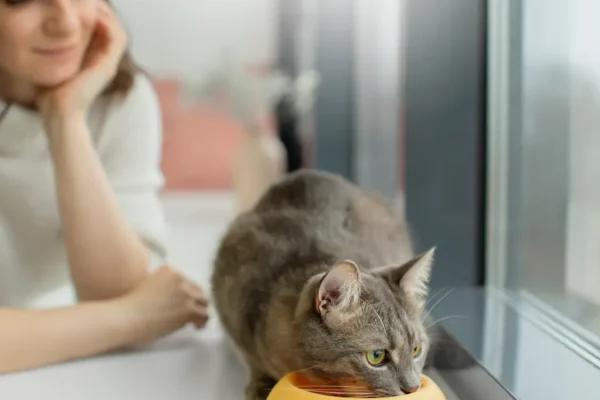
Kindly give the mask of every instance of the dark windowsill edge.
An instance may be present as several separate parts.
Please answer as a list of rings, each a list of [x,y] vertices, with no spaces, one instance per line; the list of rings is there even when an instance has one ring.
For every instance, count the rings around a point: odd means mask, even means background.
[[[435,350],[436,354],[427,370],[431,370],[432,379],[441,378],[441,382],[436,381],[449,400],[456,398],[460,400],[512,400],[516,399],[500,382],[496,380],[480,362],[475,359],[461,343],[441,327],[436,334],[444,336],[444,343]]]
[[[586,337],[594,337],[590,332],[577,329],[572,321],[536,296],[519,292],[488,287],[478,288],[471,287],[452,290],[440,297],[439,305],[434,301],[434,308],[431,313],[436,331],[431,333],[434,344],[427,365],[440,376],[460,400],[502,400],[517,399],[526,394],[528,399],[536,400],[530,389],[538,393],[540,400],[563,397],[571,392],[566,390],[560,379],[549,380],[544,377],[552,371],[560,371],[562,366],[568,365],[582,379],[588,382],[585,391],[600,391],[600,353],[595,341],[590,342]]]

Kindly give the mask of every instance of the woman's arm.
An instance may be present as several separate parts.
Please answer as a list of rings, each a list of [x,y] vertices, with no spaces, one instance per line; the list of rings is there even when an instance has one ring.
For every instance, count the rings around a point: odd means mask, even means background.
[[[80,300],[97,300],[113,298],[128,292],[138,285],[148,273],[149,259],[148,251],[138,236],[127,223],[122,215],[97,153],[92,143],[90,131],[84,118],[75,116],[62,120],[56,120],[49,128],[50,146],[55,168],[56,184],[61,217],[72,276]]]
[[[71,307],[51,310],[28,310],[0,309],[0,374],[35,368],[96,355],[115,349],[138,343],[145,343],[161,337],[190,322],[198,328],[203,327],[207,320],[206,303],[201,289],[170,268],[163,267],[147,279],[134,291],[126,296],[107,301],[82,303]]]
[[[0,343],[0,374],[34,368],[95,355],[133,343],[138,327],[131,323],[124,309],[117,300],[104,302],[86,303],[67,308],[40,311],[0,309],[0,328],[2,332]]]
[[[140,90],[139,85],[123,98],[115,98],[106,111],[102,132],[93,139],[103,143],[94,143],[88,124],[89,112],[115,74],[126,45],[126,34],[114,13],[105,2],[98,2],[98,24],[81,71],[77,76],[59,87],[50,89],[39,96],[38,105],[48,135],[55,173],[61,219],[72,277],[80,300],[96,300],[109,299],[131,291],[147,276],[150,263],[149,247],[160,253],[162,236],[162,215],[157,198],[158,185],[153,177],[159,174],[159,151],[161,144],[160,124],[155,121],[159,112],[150,91]],[[150,234],[150,240],[143,244],[142,237]],[[96,146],[104,146],[104,153],[100,154]],[[108,103],[110,99],[103,97],[99,103]],[[137,142],[135,146],[130,144],[132,136]]]

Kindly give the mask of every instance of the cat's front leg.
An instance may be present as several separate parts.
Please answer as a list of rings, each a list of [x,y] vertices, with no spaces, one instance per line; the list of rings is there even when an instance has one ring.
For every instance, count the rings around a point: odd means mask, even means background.
[[[261,375],[252,373],[252,379],[246,388],[246,400],[266,400],[272,390],[276,384],[276,381],[269,377],[265,375]]]

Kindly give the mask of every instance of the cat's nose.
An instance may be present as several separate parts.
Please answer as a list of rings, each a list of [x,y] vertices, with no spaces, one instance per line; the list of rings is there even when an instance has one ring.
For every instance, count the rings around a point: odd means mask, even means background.
[[[420,387],[418,386],[410,388],[402,388],[402,390],[405,394],[409,394],[414,393],[418,391]]]

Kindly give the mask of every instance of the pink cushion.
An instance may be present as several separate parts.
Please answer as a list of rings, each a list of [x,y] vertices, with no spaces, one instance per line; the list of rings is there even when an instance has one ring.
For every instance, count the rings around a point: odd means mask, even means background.
[[[166,179],[166,190],[203,190],[228,189],[232,187],[232,182],[235,151],[242,138],[243,130],[241,125],[225,114],[213,109],[199,107],[188,110],[181,110],[175,115],[165,120],[165,137],[163,151],[162,169]]]
[[[168,116],[173,115],[180,107],[180,101],[183,88],[179,80],[175,79],[154,80],[155,91],[156,90],[163,113]]]
[[[163,146],[162,169],[165,179],[165,190],[224,190],[233,188],[233,174],[235,153],[245,134],[243,125],[231,116],[217,108],[204,105],[184,106],[181,100],[183,90],[182,83],[176,79],[163,79],[154,81],[162,112],[164,141]],[[263,122],[265,131],[276,135],[274,116],[270,115]],[[214,98],[212,103],[223,103],[224,99]],[[258,68],[258,72],[265,73],[262,68]]]
[[[162,168],[165,179],[165,190],[209,190],[230,189],[233,184],[233,168],[235,151],[242,138],[243,128],[235,119],[216,109],[201,105],[189,107],[184,107],[181,102],[182,84],[176,79],[168,79],[154,81],[162,112],[164,141],[163,148]]]

